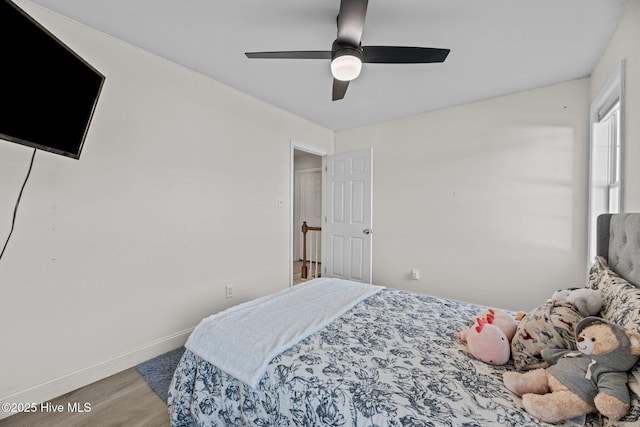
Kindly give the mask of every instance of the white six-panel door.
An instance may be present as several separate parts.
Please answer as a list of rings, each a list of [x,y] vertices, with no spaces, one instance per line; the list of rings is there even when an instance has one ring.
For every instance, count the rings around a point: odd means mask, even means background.
[[[324,275],[369,283],[372,278],[372,149],[364,149],[351,152],[328,155],[324,159],[326,205],[325,206],[325,221],[323,228],[325,238],[323,255]]]

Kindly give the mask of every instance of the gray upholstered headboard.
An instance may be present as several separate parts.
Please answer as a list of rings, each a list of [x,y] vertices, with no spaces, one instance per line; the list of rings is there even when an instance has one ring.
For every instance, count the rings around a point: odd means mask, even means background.
[[[618,214],[606,214],[600,215],[597,219],[597,255],[601,256],[607,259],[610,267],[624,278],[637,286],[640,286],[640,213],[622,213]]]

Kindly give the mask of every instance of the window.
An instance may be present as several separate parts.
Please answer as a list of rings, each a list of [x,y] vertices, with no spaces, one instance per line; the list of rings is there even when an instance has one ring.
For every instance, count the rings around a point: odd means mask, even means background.
[[[589,260],[592,261],[596,254],[596,222],[597,216],[603,213],[617,213],[622,211],[622,172],[621,168],[623,152],[622,148],[623,134],[623,96],[624,62],[621,62],[617,69],[596,98],[591,107],[591,138],[590,161],[589,192]]]

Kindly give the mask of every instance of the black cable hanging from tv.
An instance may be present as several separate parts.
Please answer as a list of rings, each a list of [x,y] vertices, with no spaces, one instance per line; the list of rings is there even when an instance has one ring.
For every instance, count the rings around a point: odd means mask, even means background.
[[[2,252],[0,252],[0,261],[4,254],[15,227],[15,223],[18,209],[22,195],[26,185],[31,173],[33,167],[35,156],[37,150],[34,148],[28,171],[23,183],[17,199],[14,208],[13,216],[11,226],[11,228],[3,247]]]

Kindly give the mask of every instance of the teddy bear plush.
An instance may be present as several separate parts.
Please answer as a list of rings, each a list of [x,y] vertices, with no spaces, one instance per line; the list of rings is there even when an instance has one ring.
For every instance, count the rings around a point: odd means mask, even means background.
[[[586,288],[571,288],[569,289],[556,291],[552,296],[551,301],[566,301],[574,305],[583,317],[594,316],[598,314],[602,308],[603,302],[599,292],[595,290]]]
[[[575,334],[578,351],[562,349],[545,349],[542,356],[553,365],[545,369],[536,369],[525,373],[505,372],[502,379],[509,390],[522,397],[522,404],[528,413],[545,422],[554,423],[598,411],[612,421],[617,421],[629,411],[630,399],[627,384],[628,377],[627,372],[633,367],[640,357],[640,333],[628,331],[617,325],[597,317],[587,317],[577,324]]]
[[[495,309],[489,309],[480,316],[475,318],[473,325],[468,329],[462,331],[458,334],[459,338],[467,343],[467,348],[472,355],[483,362],[494,365],[502,365],[508,362],[510,355],[510,342],[514,335],[516,330],[517,324],[514,318],[504,311]]]

